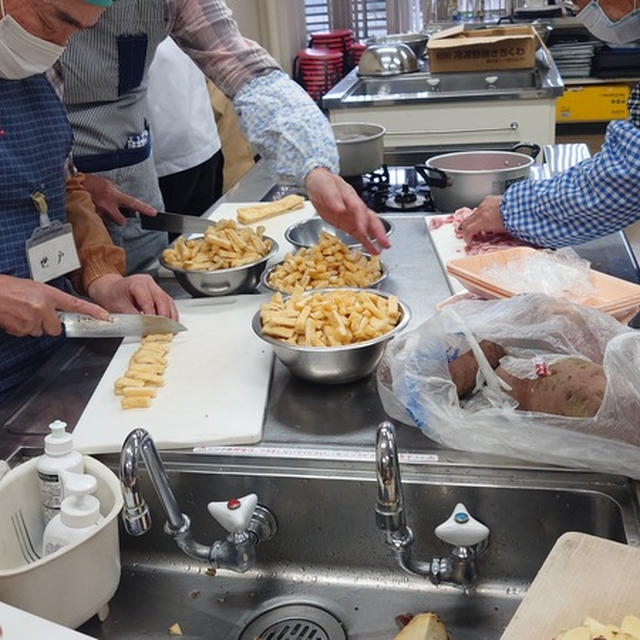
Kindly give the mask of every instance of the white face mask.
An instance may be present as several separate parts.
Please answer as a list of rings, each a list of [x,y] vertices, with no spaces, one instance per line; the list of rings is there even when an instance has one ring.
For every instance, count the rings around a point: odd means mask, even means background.
[[[64,51],[65,47],[56,44],[40,38],[27,31],[16,21],[10,16],[5,14],[4,0],[1,0],[0,5],[2,16],[0,20],[0,78],[13,80],[22,79],[45,72],[55,64]]]
[[[617,21],[612,21],[604,12],[596,0],[591,0],[576,16],[582,23],[596,38],[612,44],[622,44],[634,42],[640,40],[640,12],[635,3],[632,11]]]

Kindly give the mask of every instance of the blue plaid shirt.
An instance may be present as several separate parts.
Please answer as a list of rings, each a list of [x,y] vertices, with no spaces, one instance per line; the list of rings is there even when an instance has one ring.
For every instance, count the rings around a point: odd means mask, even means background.
[[[629,101],[630,118],[626,121],[613,121],[608,125],[603,146],[598,153],[550,179],[535,181],[525,181],[514,184],[505,193],[500,209],[505,228],[513,236],[538,246],[557,247],[581,243],[622,229],[640,218],[640,84],[633,89]]]

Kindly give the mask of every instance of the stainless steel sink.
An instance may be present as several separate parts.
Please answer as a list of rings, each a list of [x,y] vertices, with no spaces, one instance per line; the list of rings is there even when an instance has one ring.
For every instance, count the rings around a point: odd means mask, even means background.
[[[279,530],[275,538],[257,547],[258,566],[244,575],[219,570],[216,576],[182,554],[162,531],[163,515],[145,475],[141,480],[155,520],[151,533],[135,539],[121,532],[122,579],[105,623],[94,618],[80,630],[99,639],[164,638],[172,623],[179,623],[185,638],[220,640],[390,640],[398,629],[394,618],[401,614],[432,610],[442,617],[455,640],[497,640],[556,538],[568,530],[581,531],[637,545],[640,541],[635,493],[625,479],[568,472],[475,469],[443,465],[403,465],[403,476],[409,521],[417,536],[416,551],[421,558],[447,554],[447,547],[433,536],[433,528],[448,517],[456,502],[464,502],[471,512],[491,529],[490,547],[477,561],[481,581],[470,596],[452,587],[433,587],[428,580],[406,575],[395,564],[375,524],[374,510],[376,491],[373,463],[313,463],[291,460],[263,460],[165,455],[170,481],[183,511],[192,518],[194,536],[206,543],[225,534],[206,512],[205,502],[257,492],[260,501],[278,517]]]
[[[364,96],[374,99],[400,95],[417,95],[424,96],[463,92],[467,94],[471,92],[497,92],[518,89],[534,89],[540,87],[540,74],[534,70],[521,70],[505,72],[477,72],[445,74],[433,74],[417,73],[394,76],[386,78],[361,77],[344,99],[346,101],[360,99]]]

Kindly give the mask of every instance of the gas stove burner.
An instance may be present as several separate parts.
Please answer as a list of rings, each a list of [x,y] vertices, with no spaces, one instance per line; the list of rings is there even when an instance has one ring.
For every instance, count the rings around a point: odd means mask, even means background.
[[[409,187],[409,185],[404,183],[401,188],[395,191],[393,196],[389,197],[386,201],[386,205],[389,209],[405,211],[408,210],[416,210],[423,207],[427,200],[425,197],[417,193],[416,189]]]
[[[390,177],[387,165],[383,164],[381,168],[368,173],[364,174],[364,178],[366,186],[370,187],[375,186],[388,185],[390,181]]]

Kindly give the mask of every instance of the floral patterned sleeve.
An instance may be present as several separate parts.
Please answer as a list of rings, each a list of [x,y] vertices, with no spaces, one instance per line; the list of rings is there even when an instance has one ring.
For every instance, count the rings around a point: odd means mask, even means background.
[[[234,97],[233,104],[243,132],[264,158],[278,183],[302,185],[308,173],[314,168],[325,167],[335,173],[339,171],[338,154],[334,136],[329,122],[307,93],[283,72],[274,71],[266,75],[253,78],[244,85]]]

